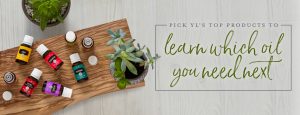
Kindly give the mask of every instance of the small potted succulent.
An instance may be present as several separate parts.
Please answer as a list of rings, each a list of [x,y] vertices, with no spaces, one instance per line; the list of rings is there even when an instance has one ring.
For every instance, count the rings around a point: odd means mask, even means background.
[[[110,66],[111,72],[116,80],[118,81],[117,85],[119,89],[123,89],[126,88],[127,84],[135,84],[141,82],[145,77],[148,71],[149,64],[150,65],[151,65],[153,70],[153,65],[155,60],[160,57],[157,54],[153,57],[150,52],[149,48],[145,48],[145,46],[141,47],[138,43],[136,48],[133,43],[136,40],[134,39],[125,40],[125,33],[121,30],[123,29],[119,29],[115,31],[109,30],[108,29],[108,33],[111,37],[111,41],[110,39],[106,44],[112,46],[115,50],[116,51],[112,54],[108,54],[107,56],[111,61],[112,59]],[[144,53],[143,49],[147,51]]]
[[[22,0],[22,7],[25,14],[28,19],[35,24],[39,25],[41,29],[42,30],[43,30],[47,27],[53,26],[58,24],[62,22],[67,15],[69,11],[71,3],[70,0]]]

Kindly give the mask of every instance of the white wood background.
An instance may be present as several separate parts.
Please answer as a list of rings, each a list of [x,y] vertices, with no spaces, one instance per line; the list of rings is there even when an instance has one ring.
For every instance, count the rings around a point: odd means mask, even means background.
[[[293,44],[294,48],[293,57],[293,91],[289,92],[156,92],[154,86],[154,71],[150,71],[146,80],[146,87],[122,91],[94,97],[90,99],[59,111],[54,114],[63,115],[90,115],[185,115],[275,115],[300,115],[300,87],[299,83],[300,79],[298,76],[300,67],[299,62],[300,56],[298,52],[300,40],[299,26],[300,16],[300,1],[296,0],[155,0],[72,0],[72,4],[70,12],[64,23],[48,29],[44,32],[40,31],[39,27],[33,24],[27,19],[23,13],[21,5],[21,0],[0,0],[0,50],[4,50],[10,48],[18,46],[23,39],[24,34],[28,34],[40,39],[59,34],[63,34],[69,30],[76,30],[126,17],[128,20],[132,35],[137,41],[148,46],[152,49],[154,48],[154,25],[171,21],[168,16],[182,17],[176,21],[189,20],[191,21],[199,19],[206,21],[262,21],[272,21],[287,22],[293,24]]]

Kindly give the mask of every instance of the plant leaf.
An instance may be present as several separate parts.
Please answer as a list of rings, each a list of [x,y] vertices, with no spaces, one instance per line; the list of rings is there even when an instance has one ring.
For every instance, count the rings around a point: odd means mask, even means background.
[[[114,42],[114,40],[112,39],[108,41],[107,44],[108,45],[112,45]]]
[[[114,59],[115,55],[113,54],[107,54],[106,57],[112,60]]]
[[[121,67],[122,72],[125,72],[126,70],[126,64],[124,60],[122,58]]]
[[[45,29],[47,25],[47,20],[44,18],[40,18],[40,27],[42,31],[45,30]]]
[[[125,89],[127,84],[127,83],[126,79],[120,79],[117,84],[117,87],[120,89]]]
[[[110,69],[115,69],[115,62],[111,62],[113,63],[110,63]]]
[[[123,76],[123,72],[121,71],[115,71],[114,73],[114,77],[118,78],[122,78]]]
[[[135,66],[129,61],[125,59],[122,60],[124,60],[127,67],[130,72],[136,75],[137,75],[137,70]]]
[[[124,44],[120,44],[119,46],[121,50],[126,50],[126,46]]]
[[[121,71],[121,65],[122,59],[121,58],[117,58],[115,61],[115,65],[116,71]]]
[[[59,15],[58,14],[57,19],[61,22],[63,22],[63,18]]]
[[[135,51],[135,56],[138,57],[142,57],[144,54],[144,52],[142,51],[137,51],[136,53]]]
[[[126,51],[127,52],[131,53],[132,52],[137,48],[134,47],[129,47],[131,48],[127,48]]]
[[[144,66],[144,69],[146,69],[149,65],[150,64],[146,62]]]
[[[140,62],[144,61],[144,60],[138,57],[135,57],[134,54],[128,53],[127,59],[134,62],[138,62],[136,63]]]

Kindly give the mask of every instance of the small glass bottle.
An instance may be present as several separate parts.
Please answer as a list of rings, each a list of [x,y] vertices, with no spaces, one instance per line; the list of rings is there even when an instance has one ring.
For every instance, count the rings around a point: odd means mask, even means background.
[[[72,64],[72,69],[75,76],[75,78],[77,81],[78,82],[82,82],[88,80],[88,77],[86,69],[84,65],[81,61],[80,57],[78,53],[73,53],[75,54],[70,55],[70,59]]]
[[[55,70],[57,70],[63,65],[63,61],[52,51],[47,48],[44,44],[42,44],[37,47],[37,51],[43,58],[49,66]]]
[[[5,82],[5,83],[10,84],[12,84],[16,79],[16,77],[14,73],[12,72],[6,72],[3,77],[3,78]]]
[[[40,69],[34,68],[30,76],[26,78],[26,80],[20,90],[20,93],[28,97],[30,97],[32,93],[37,86],[40,78],[42,74],[42,71],[38,70]]]
[[[85,37],[82,41],[82,45],[83,47],[88,49],[93,47],[94,43],[93,39],[89,37]]]
[[[31,36],[25,35],[24,39],[22,43],[19,47],[18,52],[16,56],[16,62],[23,65],[27,64],[29,61],[30,56],[32,51],[32,45],[34,38]]]
[[[65,87],[62,85],[58,83],[50,81],[44,81],[43,85],[42,90],[43,93],[55,96],[61,96],[71,98],[72,93],[72,89]]]
[[[70,45],[74,45],[76,42],[76,38],[77,40],[76,34],[72,31],[68,31],[65,36],[65,39],[69,46]]]

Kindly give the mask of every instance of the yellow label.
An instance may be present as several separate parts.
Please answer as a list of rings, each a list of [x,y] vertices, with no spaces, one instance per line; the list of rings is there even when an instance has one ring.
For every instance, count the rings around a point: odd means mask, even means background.
[[[24,46],[20,46],[17,54],[16,59],[22,60],[23,61],[28,62],[31,54],[32,49]]]

